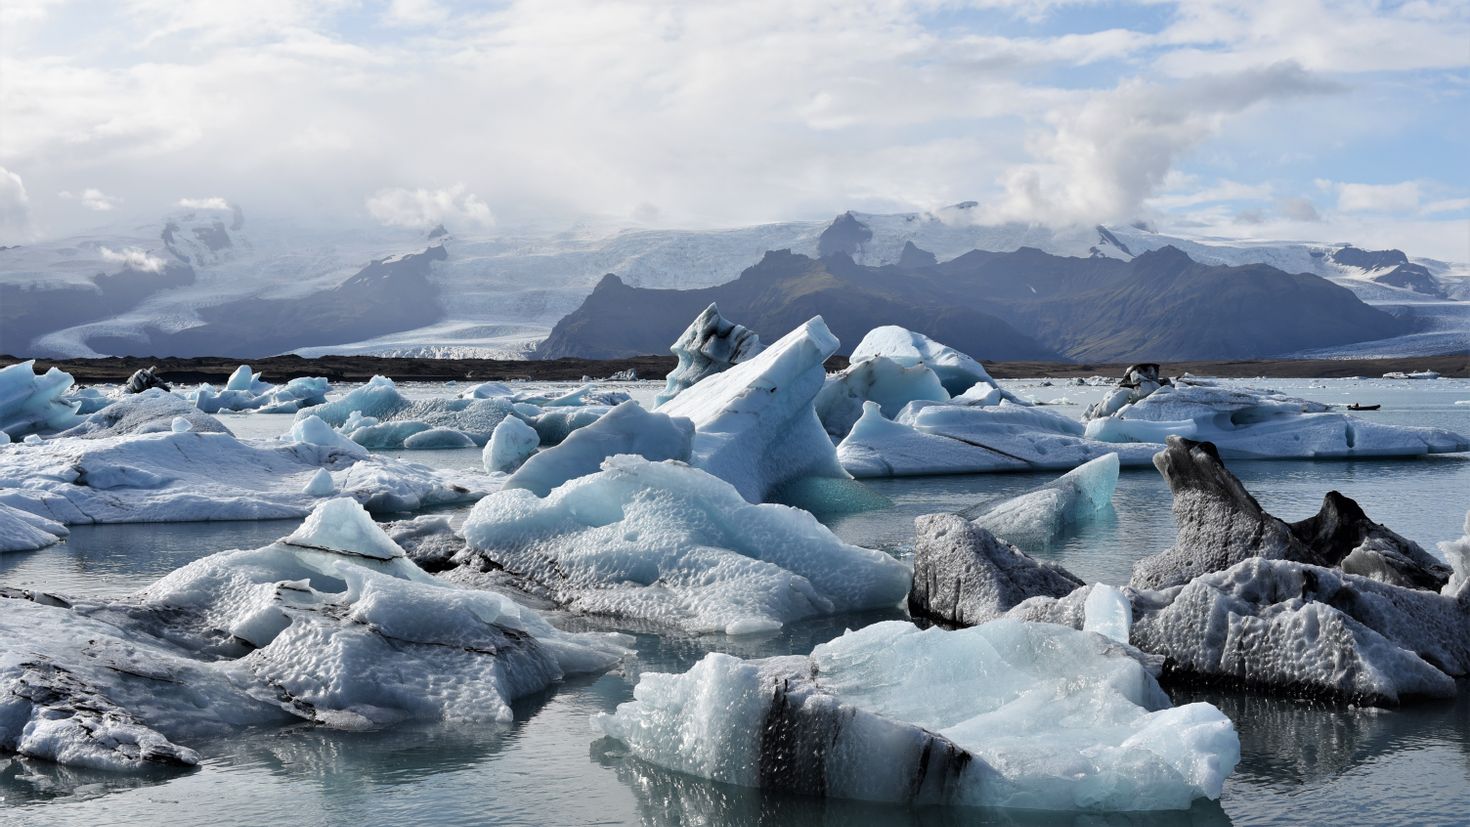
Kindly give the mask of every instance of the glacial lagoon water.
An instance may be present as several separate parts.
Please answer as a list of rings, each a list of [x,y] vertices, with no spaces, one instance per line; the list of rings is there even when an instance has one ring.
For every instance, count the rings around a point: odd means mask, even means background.
[[[1461,824],[1470,823],[1470,684],[1458,700],[1381,710],[1262,698],[1224,691],[1174,691],[1175,701],[1207,700],[1236,721],[1244,755],[1221,800],[1177,813],[1096,815],[895,807],[763,793],[680,776],[625,757],[614,743],[594,739],[587,718],[629,699],[638,671],[683,671],[711,650],[749,657],[802,653],[848,628],[900,616],[897,611],[800,623],[765,638],[637,636],[637,660],[626,673],[572,681],[516,704],[516,722],[507,726],[395,728],[377,732],[341,733],[304,726],[193,744],[207,758],[198,769],[137,775],[80,771],[0,756],[0,824],[50,825],[257,824],[511,824],[1036,825]],[[1470,456],[1399,461],[1230,463],[1266,509],[1290,521],[1310,515],[1330,488],[1359,500],[1370,516],[1426,546],[1460,535],[1470,501]],[[39,588],[61,593],[118,594],[137,589],[190,560],[224,549],[258,547],[292,531],[294,521],[76,527],[67,543],[38,552],[0,556],[0,585]],[[1059,561],[1088,580],[1123,583],[1134,560],[1169,546],[1174,534],[1167,488],[1152,469],[1124,471],[1110,512],[1038,555]],[[881,511],[818,515],[846,540],[905,555],[912,547],[912,517],[1017,494],[1055,477],[1049,474],[1003,474],[872,481],[867,485],[893,502]],[[1247,382],[1326,402],[1382,404],[1382,410],[1361,415],[1389,422],[1470,429],[1469,380],[1426,382],[1374,380],[1259,380]],[[1025,381],[1005,383],[1040,401],[1067,400],[1057,409],[1077,414],[1104,389]],[[233,415],[225,420],[241,436],[274,436],[285,429],[289,416]],[[403,452],[418,462],[478,468],[478,450]],[[458,391],[441,385],[419,385],[411,392],[428,397]],[[651,398],[656,385],[642,382],[628,387],[639,399]]]

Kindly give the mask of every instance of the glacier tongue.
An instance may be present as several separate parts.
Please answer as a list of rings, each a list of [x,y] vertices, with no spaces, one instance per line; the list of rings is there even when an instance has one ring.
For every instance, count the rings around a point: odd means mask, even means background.
[[[1239,758],[1239,740],[1230,721],[1214,707],[1200,703],[1173,708],[1152,677],[1125,649],[1103,637],[1052,625],[1003,620],[960,631],[923,630],[903,621],[874,624],[817,647],[810,656],[748,661],[711,653],[683,675],[644,673],[631,701],[593,719],[594,728],[625,743],[636,757],[668,768],[732,784],[832,797],[912,803],[1093,811],[1185,809],[1197,798],[1217,798]]]
[[[808,476],[850,478],[839,463],[832,444],[815,413],[812,401],[825,383],[824,361],[835,352],[839,344],[820,317],[812,318],[751,359],[701,381],[658,408],[660,413],[673,417],[685,417],[694,423],[695,433],[691,463],[732,484],[749,502],[763,502],[774,488],[787,481]]]

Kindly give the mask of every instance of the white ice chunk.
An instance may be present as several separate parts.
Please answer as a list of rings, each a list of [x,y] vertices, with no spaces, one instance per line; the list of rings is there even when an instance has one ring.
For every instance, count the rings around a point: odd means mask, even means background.
[[[323,503],[312,512],[298,529],[282,542],[292,545],[321,550],[334,551],[385,560],[405,556],[403,552],[357,501],[350,498],[336,498]]]
[[[368,454],[360,445],[342,435],[315,415],[294,422],[284,439],[292,443],[313,445],[334,450],[346,456],[364,457]]]
[[[1445,595],[1454,596],[1460,593],[1470,581],[1470,512],[1467,512],[1464,527],[1465,535],[1455,540],[1440,542],[1438,547],[1445,560],[1450,566],[1453,572],[1449,580],[1442,590]]]
[[[1120,464],[1117,454],[1110,453],[1087,462],[1047,485],[989,507],[973,517],[974,522],[1006,540],[1022,546],[1047,545],[1059,536],[1070,526],[1090,518],[1099,511],[1108,508],[1118,479]]]
[[[336,487],[330,473],[327,469],[323,468],[317,471],[303,489],[304,494],[314,497],[327,497],[336,494]]]
[[[935,373],[949,394],[955,396],[970,391],[977,382],[1000,388],[980,363],[967,355],[916,332],[892,325],[872,329],[853,350],[849,361],[854,364],[880,355],[905,366],[923,365]],[[1002,390],[1008,400],[1019,403],[1019,399]]]
[[[695,428],[689,420],[645,410],[635,402],[629,401],[618,405],[591,425],[573,432],[560,444],[542,451],[529,458],[505,483],[505,488],[524,488],[542,497],[569,480],[598,472],[605,458],[623,454],[637,455],[653,461],[674,460],[688,462]]]
[[[567,608],[581,612],[648,621],[691,631],[738,633],[775,629],[792,620],[835,612],[894,606],[907,594],[910,575],[906,566],[887,554],[843,543],[807,512],[785,506],[748,504],[730,484],[687,465],[622,455],[605,460],[602,471],[567,482],[544,498],[522,489],[503,490],[481,500],[465,524],[463,533],[474,554],[533,583]]]
[[[32,433],[61,431],[75,425],[81,420],[76,411],[81,403],[62,399],[73,384],[73,376],[53,367],[40,376],[34,372],[34,359],[0,368],[0,431],[16,440]]]
[[[1089,592],[1084,605],[1084,618],[1083,630],[1099,633],[1121,643],[1128,644],[1132,622],[1132,604],[1118,587],[1104,584],[1095,584]]]
[[[506,417],[494,430],[482,453],[482,460],[487,473],[510,473],[520,467],[536,450],[540,442],[540,437],[535,429],[517,417]]]
[[[885,357],[877,356],[852,365],[845,370],[828,377],[823,387],[814,400],[814,406],[827,432],[835,439],[843,438],[862,415],[864,401],[878,402],[882,415],[892,419],[911,401],[947,401],[950,397],[932,370],[921,364],[905,366]]]
[[[763,350],[758,335],[744,326],[730,322],[721,316],[715,303],[711,303],[688,327],[670,349],[678,360],[676,367],[667,375],[665,389],[656,397],[655,405],[661,405],[708,376],[727,370],[730,366],[750,359]]]
[[[820,317],[812,318],[751,359],[701,381],[660,407],[659,413],[691,419],[696,427],[691,463],[731,483],[750,502],[761,502],[781,483],[804,476],[849,477],[839,463],[832,444],[813,409],[813,400],[825,382],[824,362],[839,345]]]
[[[1186,809],[1198,798],[1217,798],[1240,756],[1239,739],[1230,721],[1217,708],[1201,702],[1173,708],[1151,675],[1121,646],[1105,638],[1055,625],[1000,620],[965,630],[920,629],[907,622],[877,623],[817,647],[811,655],[750,662],[712,653],[683,675],[644,673],[634,691],[634,700],[593,718],[594,728],[625,743],[634,756],[668,768],[732,784],[864,800],[1055,810],[1117,811]]]
[[[417,432],[409,436],[402,441],[403,448],[413,450],[446,449],[471,448],[477,447],[475,441],[468,435],[453,428],[445,427],[436,427]]]
[[[32,513],[0,503],[0,552],[29,551],[47,547],[56,543],[68,535],[68,530],[64,525]]]
[[[171,422],[171,430],[176,433],[180,433],[187,432],[192,430],[192,424],[187,418],[181,417],[175,417]]]

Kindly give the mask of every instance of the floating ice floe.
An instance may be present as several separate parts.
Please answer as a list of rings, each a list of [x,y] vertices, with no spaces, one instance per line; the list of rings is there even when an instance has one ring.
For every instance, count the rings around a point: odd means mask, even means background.
[[[1081,424],[1056,412],[1004,402],[991,406],[981,406],[916,402],[905,406],[894,421],[884,418],[878,405],[865,403],[863,416],[836,449],[840,462],[848,472],[857,478],[1025,470],[1067,470],[1114,452],[1124,467],[1146,466],[1161,445],[1119,445],[1085,438]]]
[[[122,396],[59,435],[65,437],[78,437],[94,439],[173,431],[177,420],[182,419],[189,424],[189,430],[201,433],[230,433],[229,429],[215,417],[198,410],[185,399],[165,390],[155,388]]]
[[[1176,489],[1176,512],[1181,524],[1175,549],[1139,570],[1150,575],[1182,568],[1191,574],[1169,577],[1178,584],[1154,590],[1135,584],[1121,589],[1099,585],[1083,586],[1059,596],[1072,574],[995,542],[991,535],[951,514],[921,518],[910,611],[947,623],[965,625],[997,616],[1093,629],[1112,635],[1127,627],[1127,642],[1165,660],[1165,677],[1179,682],[1238,686],[1252,691],[1382,705],[1417,697],[1450,697],[1457,691],[1454,678],[1470,674],[1470,583],[1442,578],[1444,567],[1407,540],[1366,519],[1350,500],[1331,494],[1320,515],[1291,526],[1259,511],[1221,503],[1239,501],[1234,492],[1209,502],[1186,489]],[[1233,477],[1224,472],[1214,476],[1248,497]],[[1188,453],[1192,446],[1173,439],[1169,453]],[[1346,572],[1352,567],[1383,579]],[[1388,579],[1420,585],[1396,585]]]
[[[951,398],[935,373],[923,364],[904,365],[882,356],[875,356],[850,365],[847,369],[828,377],[813,403],[825,429],[833,439],[840,440],[846,436],[862,415],[865,402],[875,402],[883,416],[892,419],[911,401],[947,401]]]
[[[825,382],[824,362],[839,345],[820,317],[812,318],[751,359],[705,379],[659,407],[659,412],[672,417],[685,417],[694,423],[695,433],[691,463],[732,484],[749,502],[763,502],[774,488],[790,480],[808,476],[850,478],[839,463],[832,444],[814,410],[813,400]]]
[[[1087,462],[1047,485],[996,504],[989,504],[979,510],[962,512],[964,516],[1010,542],[1027,546],[1046,546],[1063,534],[1068,527],[1091,518],[1100,511],[1109,508],[1119,475],[1120,464],[1117,454],[1111,453]]]
[[[365,447],[376,449],[414,448],[475,447],[487,443],[495,427],[508,416],[517,415],[512,400],[501,396],[433,399],[415,402],[402,395],[391,379],[377,375],[367,383],[349,392],[339,399],[320,405],[301,409],[297,414],[298,421],[315,415],[333,427],[340,428],[346,437]],[[448,434],[451,429],[464,437]]]
[[[68,529],[62,524],[29,512],[0,503],[0,552],[30,551],[40,549],[55,544],[68,535]]]
[[[909,588],[909,568],[886,553],[845,544],[807,512],[780,505],[751,505],[728,483],[690,466],[623,455],[605,459],[600,472],[569,481],[542,498],[525,489],[506,489],[479,500],[462,531],[471,548],[456,562],[470,567],[503,569],[570,610],[702,632],[737,634],[773,630],[797,619],[837,612],[897,606]]]
[[[523,488],[543,497],[567,481],[598,472],[606,458],[617,455],[636,455],[653,461],[674,460],[686,462],[690,459],[694,428],[689,420],[644,410],[637,402],[629,401],[617,406],[589,426],[573,432],[561,443],[531,456],[505,482],[505,489]]]
[[[1086,423],[1087,438],[1117,443],[1143,442],[1157,443],[1172,435],[1213,443],[1225,458],[1281,459],[1415,456],[1470,451],[1470,439],[1445,429],[1391,425],[1334,412],[1321,403],[1288,397],[1273,391],[1229,388],[1203,380],[1182,378]]]
[[[372,456],[316,419],[296,423],[297,442],[246,442],[226,433],[166,429],[161,431],[114,436],[56,437],[40,445],[0,446],[0,502],[67,524],[285,518],[305,516],[318,500],[306,490],[324,468],[330,473],[335,490],[379,511],[404,511],[474,500],[492,487],[483,475],[443,471],[386,457]]]
[[[534,428],[516,417],[508,417],[497,425],[482,452],[482,461],[487,473],[511,473],[521,466],[536,450],[540,443],[540,436]]]
[[[247,365],[240,365],[230,376],[223,390],[217,392],[211,384],[204,383],[186,396],[202,411],[213,414],[222,411],[258,411],[264,413],[293,413],[300,409],[325,403],[330,387],[327,379],[320,377],[298,377],[281,386],[266,382]]]
[[[626,653],[618,636],[564,634],[509,598],[440,582],[416,567],[354,501],[334,499],[321,505],[293,535],[262,549],[218,553],[189,564],[134,595],[118,599],[68,599],[13,590],[0,594],[0,749],[77,766],[124,770],[151,764],[196,764],[201,756],[183,742],[252,727],[304,721],[341,730],[380,727],[407,720],[510,721],[512,699],[540,691],[569,674],[603,671]]]
[[[595,729],[624,743],[635,757],[673,770],[726,783],[792,793],[920,805],[945,804],[1049,810],[1117,811],[1186,809],[1197,798],[1216,798],[1239,759],[1239,739],[1230,721],[1217,708],[1201,702],[1173,708],[1153,677],[1125,647],[1103,636],[1050,625],[1001,620],[961,631],[923,630],[904,622],[877,623],[816,647],[810,655],[747,661],[711,653],[683,675],[644,673],[634,690],[635,699],[593,719]]]
[[[73,383],[73,376],[54,367],[39,375],[34,372],[34,359],[0,368],[0,430],[13,440],[19,440],[30,434],[57,432],[72,427],[80,421],[77,411],[81,403],[63,399]]]
[[[656,398],[655,405],[661,405],[704,378],[726,370],[733,365],[751,358],[763,350],[758,335],[744,326],[728,321],[721,316],[715,303],[711,303],[688,327],[670,349],[678,360],[676,367],[667,375],[665,388]]]

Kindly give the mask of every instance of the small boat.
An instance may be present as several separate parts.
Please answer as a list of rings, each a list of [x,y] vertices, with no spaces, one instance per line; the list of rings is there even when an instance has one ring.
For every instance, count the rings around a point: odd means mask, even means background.
[[[1347,406],[1347,410],[1354,411],[1375,411],[1381,408],[1381,404],[1363,405],[1353,403]]]

